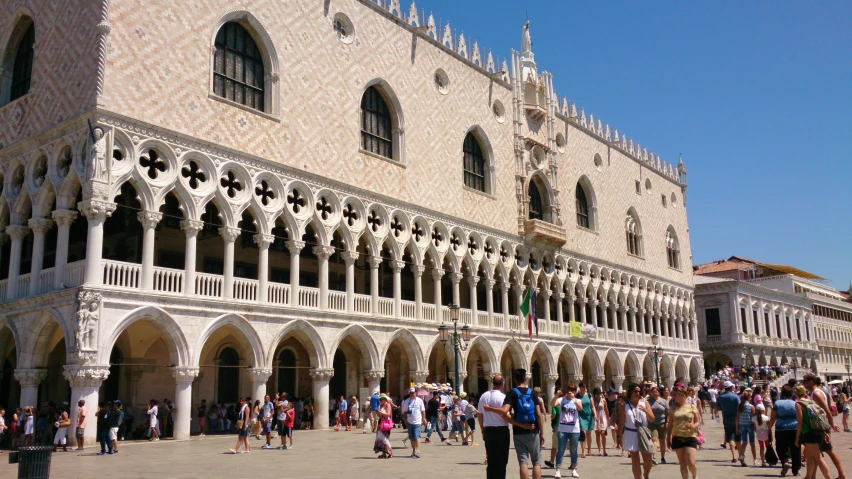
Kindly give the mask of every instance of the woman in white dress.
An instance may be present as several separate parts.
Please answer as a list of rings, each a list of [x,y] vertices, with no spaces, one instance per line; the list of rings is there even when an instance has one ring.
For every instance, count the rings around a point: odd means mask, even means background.
[[[149,417],[149,426],[150,436],[149,440],[155,441],[159,441],[158,432],[158,419],[157,419],[159,410],[158,409],[158,401],[154,399],[149,403],[147,413]]]
[[[64,409],[62,409],[55,425],[57,428],[53,443],[53,452],[56,452],[57,447],[61,445],[63,449],[63,452],[67,452],[67,430],[70,425],[70,419],[68,414]]]
[[[32,405],[25,408],[25,413],[23,421],[24,446],[33,446],[34,428],[34,415]]]
[[[637,425],[646,425],[654,420],[654,415],[650,406],[642,397],[642,390],[640,385],[634,384],[627,389],[624,403],[618,406],[618,428],[623,431],[622,443],[624,451],[628,452],[632,462],[632,470],[634,479],[648,478],[652,465],[652,457],[650,453],[640,452],[637,429]]]

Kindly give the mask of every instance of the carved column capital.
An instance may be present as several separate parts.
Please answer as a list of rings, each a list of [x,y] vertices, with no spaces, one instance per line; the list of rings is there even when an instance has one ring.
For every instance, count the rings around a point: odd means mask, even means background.
[[[341,253],[341,256],[346,264],[348,265],[352,264],[358,259],[359,255],[359,253],[351,251],[345,251]]]
[[[551,383],[554,383],[561,377],[557,374],[549,374],[546,376],[546,380]]]
[[[78,210],[81,211],[86,218],[91,221],[100,221],[102,222],[114,212],[117,207],[118,206],[114,203],[90,199],[83,201],[78,204]]]
[[[110,374],[108,365],[65,365],[63,373],[64,377],[70,384],[72,388],[81,387],[99,387],[101,384]]]
[[[22,387],[37,387],[46,376],[48,371],[45,369],[16,369],[14,372],[15,379],[19,382]]]
[[[200,372],[200,368],[186,367],[171,367],[170,370],[172,377],[175,379],[176,383],[182,384],[191,383],[199,376]]]
[[[433,269],[432,272],[432,276],[434,280],[439,281],[440,281],[443,276],[445,275],[445,271],[442,269]]]
[[[13,240],[22,240],[30,233],[30,228],[22,225],[10,225],[5,228],[6,234]]]
[[[497,282],[494,280],[490,278],[486,278],[485,280],[484,278],[484,285],[487,291],[492,291]]]
[[[185,233],[187,237],[193,237],[197,235],[203,228],[203,222],[198,220],[182,220],[180,223],[181,228]]]
[[[275,238],[274,235],[258,233],[253,236],[254,242],[261,248],[266,248],[273,243]]]
[[[480,280],[481,279],[477,276],[469,276],[467,279],[468,284],[472,287],[476,287]]]
[[[389,264],[394,273],[399,273],[401,272],[405,265],[404,261],[392,260]]]
[[[50,214],[58,226],[68,226],[78,217],[78,213],[72,210],[55,210]]]
[[[504,281],[499,283],[500,287],[502,293],[507,293],[510,287],[510,283]]]
[[[239,228],[227,227],[220,227],[219,230],[220,235],[221,235],[226,243],[230,243],[235,241],[237,237],[241,234],[241,230]]]
[[[158,212],[145,211],[141,211],[137,213],[137,218],[145,229],[152,229],[156,227],[158,223],[162,220],[163,214]]]
[[[324,381],[329,381],[334,375],[334,369],[325,369],[318,368],[310,370],[309,375],[313,380]]]
[[[43,234],[50,230],[53,225],[53,221],[49,219],[45,218],[30,218],[27,223],[34,233]]]
[[[463,275],[462,273],[452,272],[450,275],[451,280],[454,285],[459,284],[462,279],[463,279]]]
[[[422,265],[412,265],[411,269],[414,276],[420,278],[418,277],[422,277],[423,272],[425,272],[426,267]]]
[[[369,266],[370,264],[371,269],[377,269],[382,262],[382,258],[377,256],[370,256],[368,260]]]
[[[429,370],[416,370],[414,371],[410,371],[410,375],[413,381],[417,383],[421,383],[425,382],[429,374]]]
[[[318,245],[312,248],[313,253],[319,258],[323,259],[327,259],[335,252],[335,247]]]
[[[273,372],[271,368],[249,368],[248,372],[251,377],[253,382],[264,382],[268,381]]]
[[[365,370],[364,373],[364,377],[368,380],[375,381],[377,380],[381,380],[384,376],[385,372],[382,370]]]
[[[298,255],[305,246],[306,245],[304,241],[292,240],[288,240],[286,245],[292,256],[293,255]]]

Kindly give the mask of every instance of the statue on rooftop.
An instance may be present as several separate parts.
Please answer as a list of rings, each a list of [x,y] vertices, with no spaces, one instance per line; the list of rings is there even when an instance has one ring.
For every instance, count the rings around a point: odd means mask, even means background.
[[[522,37],[521,41],[522,53],[531,53],[531,49],[532,43],[529,30],[529,20],[526,20],[522,30]]]

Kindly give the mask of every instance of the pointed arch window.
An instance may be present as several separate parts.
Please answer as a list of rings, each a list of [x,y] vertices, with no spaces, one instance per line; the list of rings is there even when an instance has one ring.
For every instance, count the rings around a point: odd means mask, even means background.
[[[534,181],[530,181],[528,186],[529,206],[529,219],[534,220],[544,220],[544,204],[542,196],[538,187]]]
[[[577,225],[584,228],[590,228],[589,207],[585,191],[582,185],[578,182],[576,189],[575,198],[575,202],[577,218]]]
[[[214,75],[213,88],[216,95],[253,109],[264,111],[264,89],[265,75],[262,54],[249,32],[239,23],[232,21],[224,24],[217,34],[215,42]]]
[[[34,26],[32,23],[27,29],[20,41],[17,48],[14,59],[10,96],[9,101],[13,101],[23,96],[29,92],[31,84],[32,70],[34,55]]]
[[[632,214],[628,214],[625,222],[627,249],[629,254],[637,256],[642,256],[642,241],[641,230],[637,220]]]
[[[486,192],[485,160],[481,146],[478,140],[474,134],[470,132],[465,137],[463,148],[464,170],[464,185],[468,187],[482,192]]]
[[[387,104],[376,86],[371,86],[366,89],[361,101],[361,148],[366,151],[389,159],[393,159],[393,132],[391,115]]]
[[[680,269],[680,252],[677,237],[673,231],[670,228],[666,233],[666,244],[667,260],[669,267],[676,269]]]

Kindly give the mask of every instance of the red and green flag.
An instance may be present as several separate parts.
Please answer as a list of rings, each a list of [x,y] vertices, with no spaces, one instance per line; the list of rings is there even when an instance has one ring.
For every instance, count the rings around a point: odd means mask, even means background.
[[[536,336],[538,336],[538,321],[536,309],[536,295],[533,288],[527,288],[524,299],[520,307],[521,314],[527,317],[528,323],[529,339],[532,339],[533,335],[533,328],[535,328]]]

